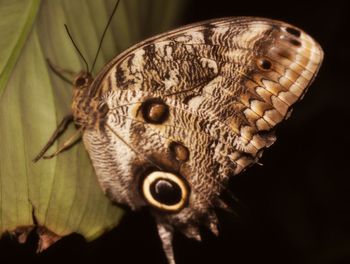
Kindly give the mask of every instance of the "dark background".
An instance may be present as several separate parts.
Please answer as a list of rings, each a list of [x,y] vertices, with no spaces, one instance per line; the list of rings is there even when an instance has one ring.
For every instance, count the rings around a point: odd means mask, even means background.
[[[216,17],[249,15],[267,17],[286,21],[303,29],[319,41],[325,52],[325,59],[318,76],[303,101],[297,104],[291,118],[283,123],[277,130],[278,141],[264,153],[262,160],[263,166],[256,165],[231,181],[231,188],[242,203],[236,208],[239,217],[221,213],[220,237],[216,238],[204,230],[202,244],[185,238],[178,233],[175,237],[175,253],[178,264],[185,263],[273,263],[331,264],[350,263],[350,180],[349,159],[350,141],[349,137],[350,105],[349,65],[350,61],[349,22],[350,11],[345,2],[335,1],[328,2],[320,1],[266,1],[253,2],[246,0],[214,0],[206,2],[202,0],[192,0],[189,5],[183,18],[179,25]],[[7,237],[0,241],[0,262],[5,263],[90,263],[166,263],[153,219],[146,211],[127,214],[120,225],[115,229],[89,244],[76,234],[63,239],[39,256],[35,254],[35,235],[31,235],[29,244],[21,245]]]

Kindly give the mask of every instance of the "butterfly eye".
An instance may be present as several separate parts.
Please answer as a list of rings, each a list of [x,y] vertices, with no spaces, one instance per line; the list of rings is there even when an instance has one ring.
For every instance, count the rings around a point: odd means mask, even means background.
[[[86,79],[83,77],[78,77],[74,82],[74,86],[76,87],[80,87],[84,86],[85,82],[86,84]]]
[[[78,88],[82,88],[88,86],[93,80],[92,76],[90,74],[85,72],[81,72],[75,79],[73,83],[74,87]]]
[[[151,99],[149,99],[141,104],[142,112],[143,117],[147,122],[155,124],[160,124],[164,122],[165,122],[169,115],[169,111],[168,107],[164,102],[159,99],[155,98]]]
[[[159,209],[166,211],[177,211],[181,209],[185,204],[187,200],[188,193],[186,185],[182,179],[178,176],[174,174],[160,171],[155,171],[147,175],[142,184],[142,189],[143,195],[148,203],[153,206]]]

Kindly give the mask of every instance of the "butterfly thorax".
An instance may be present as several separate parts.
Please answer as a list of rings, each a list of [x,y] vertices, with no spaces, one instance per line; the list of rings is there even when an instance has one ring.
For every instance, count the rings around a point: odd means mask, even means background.
[[[74,81],[73,86],[73,98],[71,107],[73,116],[74,118],[74,122],[80,127],[86,128],[92,125],[95,122],[91,119],[95,119],[92,114],[97,106],[97,104],[94,99],[89,97],[89,88],[93,82],[93,78],[90,73],[83,71],[78,74]]]

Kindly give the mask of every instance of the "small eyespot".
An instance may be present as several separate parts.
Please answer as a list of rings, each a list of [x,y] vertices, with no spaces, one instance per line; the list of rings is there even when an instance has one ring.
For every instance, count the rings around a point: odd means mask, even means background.
[[[166,121],[169,115],[169,110],[167,105],[161,100],[157,98],[151,98],[153,99],[149,99],[142,103],[141,108],[142,114],[145,121],[154,124],[160,124]]]
[[[301,46],[301,42],[295,39],[289,39],[289,42],[293,45],[298,47]]]
[[[286,28],[285,30],[289,33],[295,36],[295,37],[299,37],[301,36],[301,32],[298,30],[294,28],[290,27],[286,27]]]
[[[285,58],[290,59],[288,60],[292,60],[293,57],[291,52],[289,50],[285,49],[279,49],[278,51],[277,49],[277,54],[282,57]]]
[[[291,36],[281,35],[280,38],[282,40],[288,42],[293,45],[298,47],[301,46],[301,42],[298,40],[294,38],[289,37]]]
[[[159,171],[154,171],[146,176],[142,184],[142,189],[143,195],[147,202],[154,207],[161,210],[173,212],[177,211],[183,208],[188,199],[188,190],[186,185],[183,179],[176,175],[171,173]]]
[[[282,40],[288,42],[294,46],[299,47],[301,46],[301,42],[298,40],[294,38],[289,37],[291,36],[281,35],[280,38]]]
[[[261,58],[257,60],[257,66],[261,69],[265,71],[270,70],[272,66],[271,60],[270,62],[269,60],[264,58],[263,58]]]
[[[178,142],[171,142],[169,146],[169,148],[171,152],[174,156],[176,160],[183,162],[187,161],[189,158],[189,152],[187,148],[182,144]]]

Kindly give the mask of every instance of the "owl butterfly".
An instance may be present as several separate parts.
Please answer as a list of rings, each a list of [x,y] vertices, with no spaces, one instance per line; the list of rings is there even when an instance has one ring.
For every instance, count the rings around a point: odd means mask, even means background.
[[[114,202],[127,205],[133,210],[148,206],[156,220],[160,238],[169,263],[175,263],[172,245],[173,231],[178,230],[188,237],[200,240],[199,226],[207,226],[214,234],[218,234],[216,208],[228,209],[228,205],[220,197],[230,177],[238,174],[259,160],[263,151],[275,141],[274,128],[287,117],[294,103],[301,99],[316,75],[323,58],[323,50],[309,35],[294,26],[274,20],[251,17],[217,19],[185,26],[151,38],[136,44],[110,61],[94,79],[89,72],[82,72],[75,79],[73,89],[72,115],[63,121],[52,138],[51,143],[72,118],[77,125],[101,186],[108,198]],[[75,142],[71,138],[56,154]],[[48,144],[36,159],[40,159],[48,148]]]

